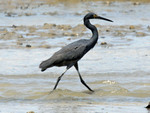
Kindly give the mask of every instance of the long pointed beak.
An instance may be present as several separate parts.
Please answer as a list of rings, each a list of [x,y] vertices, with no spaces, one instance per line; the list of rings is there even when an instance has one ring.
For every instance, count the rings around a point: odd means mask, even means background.
[[[112,20],[105,18],[98,16],[94,18],[96,19],[100,19],[105,20],[110,22],[114,22]]]

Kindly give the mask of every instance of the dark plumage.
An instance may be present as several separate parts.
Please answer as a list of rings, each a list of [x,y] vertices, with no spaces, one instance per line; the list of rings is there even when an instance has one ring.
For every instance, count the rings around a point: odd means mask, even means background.
[[[144,108],[150,109],[150,101],[149,104]]]
[[[97,14],[92,13],[88,13],[84,18],[84,25],[92,31],[92,35],[91,39],[82,39],[72,43],[64,47],[55,53],[48,59],[42,62],[39,67],[41,68],[41,71],[45,71],[48,68],[55,66],[67,66],[66,71],[59,77],[53,90],[55,90],[61,78],[67,70],[73,66],[75,67],[79,75],[81,82],[91,91],[93,91],[84,81],[81,76],[78,67],[78,63],[77,63],[88,51],[94,47],[98,39],[98,32],[96,27],[90,23],[89,19],[101,19],[112,22],[111,20],[95,15]]]
[[[69,68],[69,67],[73,66],[78,60],[80,60],[85,53],[86,48],[85,44],[89,43],[88,42],[88,40],[83,40],[85,39],[81,40],[80,40],[76,42],[74,42],[64,47],[52,55],[52,57],[47,60],[42,62],[40,65],[40,67],[42,70],[43,71],[50,67],[55,66],[67,66],[68,70]]]

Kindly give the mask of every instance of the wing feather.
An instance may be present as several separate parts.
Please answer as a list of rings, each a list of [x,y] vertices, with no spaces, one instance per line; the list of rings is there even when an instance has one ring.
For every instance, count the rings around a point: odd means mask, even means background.
[[[83,56],[86,52],[86,47],[88,40],[80,40],[78,41],[77,41],[66,46],[61,49],[52,56],[54,59],[56,56],[57,59],[66,60],[76,60],[82,58]]]

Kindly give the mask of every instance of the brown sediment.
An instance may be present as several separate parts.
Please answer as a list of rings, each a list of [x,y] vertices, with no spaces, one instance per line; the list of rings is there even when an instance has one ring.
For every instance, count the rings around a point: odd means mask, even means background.
[[[29,0],[23,1],[15,0],[11,1],[13,0],[7,0],[3,1],[0,1],[0,11],[5,11],[6,16],[22,16],[22,14],[17,15],[16,13],[12,12],[12,9],[18,9],[25,10],[31,8],[31,9],[39,7],[43,5],[50,5],[65,4],[65,6],[70,6],[81,3],[90,2],[92,1],[90,0]],[[126,0],[106,0],[108,1],[102,0],[93,0],[92,2],[102,1],[102,2],[108,6],[112,4],[114,2],[126,2]],[[141,3],[145,3],[150,2],[149,0],[130,0],[130,3],[131,1],[133,5],[141,5]],[[56,11],[55,12],[45,13],[42,14],[46,15],[44,14],[49,15],[55,15],[59,12]],[[23,15],[29,16],[34,15],[36,14],[32,13],[28,12],[29,13],[24,13]],[[78,14],[80,13],[75,13]]]
[[[143,32],[136,32],[136,36],[138,37],[142,37],[147,36],[147,34]]]
[[[23,8],[27,8],[28,7],[28,3],[32,3],[36,1],[38,1],[37,4],[39,2],[39,4],[42,4],[40,3],[41,1],[42,3],[43,5],[45,3],[50,4],[54,4],[65,3],[76,4],[74,3],[88,2],[92,0],[56,0],[55,1],[51,0],[33,0],[19,1],[16,0],[15,2],[17,2],[17,3],[22,5],[25,4],[26,4],[26,7],[21,7]],[[94,2],[99,1],[103,1],[108,4],[111,2],[118,1],[122,2],[126,2],[126,0],[106,0],[108,1],[104,0],[93,0],[91,1]],[[149,0],[129,0],[135,3],[133,4],[136,5],[140,5],[140,2],[150,2]],[[14,3],[14,1],[12,2],[11,0],[7,0],[4,2],[2,3],[8,3],[9,5]]]
[[[130,27],[129,25],[129,29],[135,29],[135,28],[132,24]]]
[[[33,111],[28,111],[30,112],[26,112],[29,113],[36,113]]]
[[[16,25],[10,26],[4,26],[6,27],[1,26],[0,29],[0,39],[5,40],[13,40],[13,43],[7,44],[6,46],[6,43],[1,43],[0,48],[22,48],[26,47],[24,45],[30,44],[34,48],[50,48],[53,46],[51,45],[46,44],[45,40],[48,39],[52,39],[62,37],[68,37],[67,40],[76,39],[81,39],[81,37],[85,38],[84,37],[89,39],[91,35],[90,32],[87,32],[88,30],[85,26],[80,24],[73,27],[69,25],[60,25],[44,23],[46,24],[39,26],[14,26]],[[144,37],[149,35],[148,29],[150,28],[148,27],[146,28],[141,25],[120,25],[122,26],[117,25],[113,26],[107,25],[96,25],[99,30],[99,33],[101,37],[108,37],[110,36],[115,37],[119,37],[123,40],[130,41],[132,41],[132,38],[128,39],[122,37],[129,36],[140,37]],[[107,42],[102,42],[101,45],[107,45]],[[40,39],[41,41],[37,43]],[[16,46],[14,43],[15,40]]]

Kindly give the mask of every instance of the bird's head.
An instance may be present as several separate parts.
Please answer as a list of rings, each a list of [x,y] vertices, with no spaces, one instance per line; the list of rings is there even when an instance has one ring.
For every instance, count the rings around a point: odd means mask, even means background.
[[[99,16],[96,14],[91,12],[87,14],[86,14],[84,18],[84,20],[87,19],[101,19],[107,21],[114,22],[112,20]]]

